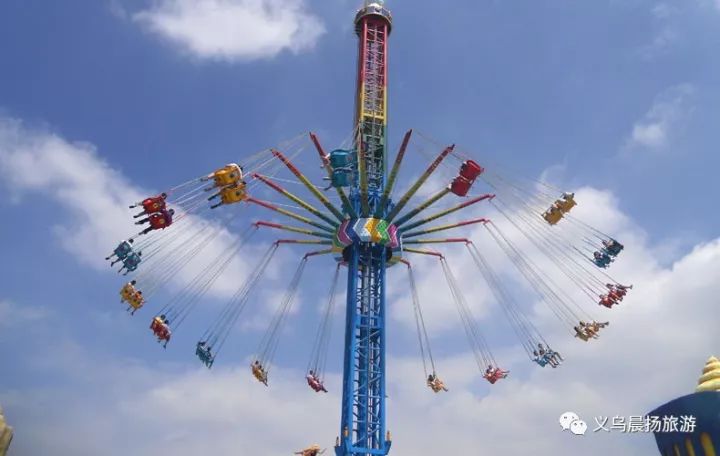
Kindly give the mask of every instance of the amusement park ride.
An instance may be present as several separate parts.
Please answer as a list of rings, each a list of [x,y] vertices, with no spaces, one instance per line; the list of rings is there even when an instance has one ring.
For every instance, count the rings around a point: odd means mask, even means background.
[[[499,367],[443,253],[418,247],[452,243],[464,246],[511,324],[530,360],[541,366],[558,367],[563,361],[532,323],[527,309],[519,305],[481,250],[470,239],[422,237],[430,234],[469,226],[482,227],[569,331],[582,342],[597,338],[607,323],[599,323],[573,298],[500,227],[487,218],[471,218],[442,225],[426,226],[444,217],[467,213],[480,202],[490,205],[592,303],[610,308],[619,303],[631,287],[620,285],[605,272],[623,248],[617,241],[568,214],[576,204],[573,194],[563,193],[545,184],[511,179],[487,170],[452,146],[444,147],[415,182],[395,201],[392,196],[403,160],[411,146],[412,130],[405,134],[389,173],[387,146],[387,56],[393,16],[379,1],[367,1],[354,18],[359,43],[355,127],[347,146],[327,153],[316,135],[309,133],[309,145],[316,150],[330,186],[315,186],[292,161],[305,146],[298,138],[286,144],[284,150],[270,149],[242,159],[242,166],[233,163],[131,206],[141,208],[136,224],[148,226],[130,239],[121,242],[108,259],[121,263],[126,275],[141,268],[121,290],[121,298],[135,314],[152,296],[223,233],[223,224],[232,219],[228,206],[256,206],[304,224],[307,228],[266,221],[255,222],[156,313],[149,328],[165,347],[188,315],[258,228],[277,229],[305,236],[274,241],[196,345],[196,355],[207,367],[211,367],[273,256],[282,245],[319,245],[323,248],[305,253],[250,366],[256,379],[267,386],[278,341],[309,258],[330,254],[337,260],[327,301],[314,346],[306,380],[315,392],[325,392],[324,377],[337,284],[343,268],[347,275],[341,423],[335,447],[336,456],[387,455],[392,442],[386,428],[386,268],[402,263],[407,268],[428,388],[435,392],[448,391],[435,369],[409,253],[437,257],[484,380],[493,385],[509,374]],[[411,202],[437,169],[453,170],[447,185],[417,205]],[[301,185],[325,210],[319,209],[280,185],[281,180]],[[258,197],[261,190],[278,192],[305,215]],[[421,218],[420,214],[442,199],[454,196],[462,201]],[[471,194],[474,186],[483,181],[493,193]],[[313,456],[321,453],[317,445],[295,454]],[[285,167],[291,180],[275,177]],[[332,188],[335,196],[325,196]]]

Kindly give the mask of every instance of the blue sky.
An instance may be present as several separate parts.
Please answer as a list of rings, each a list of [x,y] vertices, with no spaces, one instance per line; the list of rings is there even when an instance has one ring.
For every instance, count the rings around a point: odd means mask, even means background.
[[[1,231],[12,266],[3,268],[0,302],[0,339],[5,347],[22,340],[22,350],[1,350],[0,402],[17,430],[14,455],[39,454],[56,442],[65,454],[95,454],[96,442],[70,442],[55,433],[77,431],[93,421],[95,401],[107,396],[117,407],[108,427],[130,410],[134,395],[190,394],[193,388],[233,388],[235,378],[248,376],[243,365],[261,334],[252,321],[226,354],[227,366],[202,374],[188,349],[215,313],[197,311],[189,328],[165,353],[158,353],[145,327],[146,313],[129,320],[113,302],[120,281],[98,264],[117,230],[91,219],[118,212],[82,211],[82,199],[70,189],[99,192],[88,196],[88,205],[131,200],[142,190],[161,190],[309,130],[318,132],[328,148],[344,139],[352,128],[356,43],[351,23],[355,2],[211,0],[219,13],[203,16],[191,0],[53,2],[9,0],[0,4],[0,173],[4,189]],[[720,104],[719,3],[709,0],[674,2],[605,0],[594,2],[456,2],[444,8],[424,1],[387,3],[396,18],[390,45],[390,133],[393,152],[405,130],[411,127],[444,143],[458,143],[490,168],[496,163],[531,178],[540,176],[563,188],[581,189],[587,202],[581,212],[588,221],[638,242],[622,270],[633,281],[665,286],[672,274],[696,280],[698,300],[713,295],[717,282],[719,217],[716,207]],[[236,438],[257,454],[282,454],[280,443],[302,446],[304,439],[334,441],[338,406],[330,397],[317,406],[329,415],[318,421],[328,429],[309,437],[296,430],[289,442],[268,429],[266,440],[279,439],[278,447],[263,446],[246,435],[219,438],[202,423],[186,421],[188,429],[202,428],[200,441],[218,440],[217,455]],[[458,380],[477,375],[463,360],[463,343],[441,329],[448,324],[428,284],[425,299],[438,325],[437,348]],[[657,387],[656,394],[678,395],[690,389],[710,347],[718,347],[718,337],[691,336],[698,358],[675,357],[691,370]],[[418,373],[412,321],[399,309],[392,353],[397,357],[396,378]],[[458,393],[487,397],[466,420],[477,425],[495,404],[512,417],[525,412],[508,390],[499,393],[467,382]],[[317,314],[303,312],[321,305],[327,285],[307,280],[301,296],[300,314],[291,323],[291,339],[313,331]],[[610,415],[624,410],[602,410],[587,397],[601,396],[582,364],[563,373],[563,384],[577,392],[576,407]],[[654,288],[637,297],[639,311],[627,310],[627,321],[646,322],[661,309],[674,316],[670,289]],[[515,389],[542,396],[563,389],[518,363]],[[295,266],[297,252],[286,254],[257,305],[269,307]],[[254,14],[252,5],[264,5],[274,12],[262,34],[226,26]],[[399,399],[392,420],[410,417],[416,391],[399,381],[391,387]],[[278,363],[289,371],[304,368],[309,348],[289,343]],[[490,313],[486,321],[500,352],[518,354],[511,337],[491,323],[502,315]],[[587,454],[626,451],[653,439],[614,439],[598,450],[582,447]],[[708,317],[709,304],[676,316],[690,328]],[[408,161],[403,184],[426,165],[420,156]],[[153,447],[138,428],[134,454],[149,454]],[[93,170],[109,182],[84,182],[72,168]],[[243,413],[229,413],[222,423],[252,429]],[[629,407],[639,414],[667,396],[643,398]],[[622,346],[606,345],[593,350],[598,359],[616,363],[612,350]],[[138,407],[156,432],[170,432],[152,412]],[[310,268],[308,277],[329,274],[330,262]],[[110,442],[123,441],[116,430],[98,429]],[[302,166],[309,175],[318,171],[313,154]],[[63,408],[75,404],[79,413],[63,421]],[[538,409],[537,417],[562,413],[554,406]],[[288,392],[266,399],[281,408]],[[408,418],[398,434],[411,435],[413,421]],[[440,433],[434,444],[452,442],[451,433]],[[223,302],[221,292],[207,301],[210,308]],[[398,446],[395,454],[413,454],[413,446]],[[568,443],[558,437],[543,452]],[[465,435],[455,445],[477,445]],[[237,271],[246,272],[249,265],[240,258]],[[188,446],[186,436],[168,443]],[[160,401],[168,413],[183,413]],[[235,400],[245,405],[242,389]],[[15,160],[28,154],[30,164]],[[635,386],[643,383],[638,369]],[[300,410],[286,415],[303,418]]]

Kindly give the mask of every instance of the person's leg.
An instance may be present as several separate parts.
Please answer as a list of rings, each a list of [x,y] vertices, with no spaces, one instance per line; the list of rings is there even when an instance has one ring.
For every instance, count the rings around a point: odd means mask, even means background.
[[[137,218],[142,216],[146,214],[146,212],[144,211],[142,212],[141,212],[133,216],[133,218]]]
[[[143,219],[136,222],[134,223],[137,225],[141,225],[150,221],[149,217],[147,217]]]

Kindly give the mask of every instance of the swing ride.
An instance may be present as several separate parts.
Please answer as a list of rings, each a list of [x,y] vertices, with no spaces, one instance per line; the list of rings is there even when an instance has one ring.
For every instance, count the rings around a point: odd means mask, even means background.
[[[521,303],[484,252],[470,238],[436,238],[433,233],[472,228],[472,234],[496,245],[540,300],[547,305],[569,334],[585,342],[597,339],[609,323],[598,321],[586,304],[600,305],[603,312],[620,303],[632,286],[621,285],[606,272],[624,248],[621,243],[571,215],[576,197],[545,184],[508,175],[452,145],[444,146],[412,130],[405,133],[388,174],[387,107],[387,51],[393,16],[379,1],[366,1],[354,19],[359,42],[358,80],[354,129],[340,147],[327,153],[318,136],[312,133],[245,157],[130,206],[143,210],[132,216],[148,227],[118,245],[106,259],[122,266],[119,272],[133,275],[119,293],[131,314],[152,307],[151,331],[164,348],[216,282],[260,230],[292,233],[296,237],[271,240],[264,254],[250,260],[252,268],[197,341],[194,354],[210,369],[249,305],[275,255],[281,248],[306,247],[251,362],[250,372],[261,383],[269,387],[274,358],[309,261],[328,256],[333,267],[320,277],[330,285],[307,367],[305,381],[315,393],[326,393],[325,376],[340,277],[346,277],[345,323],[341,423],[335,447],[336,456],[388,454],[392,442],[385,425],[386,325],[387,268],[406,267],[426,385],[436,394],[450,391],[440,377],[432,353],[411,259],[424,255],[437,260],[481,375],[492,386],[511,375],[501,367],[445,253],[428,249],[429,245],[464,245],[471,263],[504,314],[529,360],[541,367],[557,368],[565,361],[538,330],[527,307]],[[429,149],[440,151],[404,193],[394,193],[405,157],[426,156]],[[157,302],[158,292],[203,255],[213,259],[162,305]],[[303,174],[297,160],[305,150],[317,153],[324,176]],[[240,220],[248,226],[215,255],[207,246],[232,231],[230,223]],[[251,218],[257,212],[293,220],[294,225]],[[318,455],[321,447],[316,445],[295,454]],[[287,204],[270,200],[274,194],[285,200]],[[296,184],[297,191],[286,188],[283,183]],[[435,204],[443,200],[449,204],[443,208]],[[436,192],[425,193],[433,185]],[[321,179],[329,184],[315,185]]]

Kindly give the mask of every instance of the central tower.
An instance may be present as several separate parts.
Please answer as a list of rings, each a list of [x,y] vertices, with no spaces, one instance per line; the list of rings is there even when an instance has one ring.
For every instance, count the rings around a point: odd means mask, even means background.
[[[343,256],[348,266],[348,274],[341,434],[335,449],[337,456],[387,455],[391,444],[385,425],[385,280],[387,263],[393,252],[385,243],[371,236],[370,242],[353,242],[344,249]],[[390,205],[388,195],[384,195],[386,172],[387,88],[387,41],[391,31],[392,19],[390,12],[383,7],[381,0],[367,0],[355,17],[355,29],[359,39],[354,140],[353,181],[349,201],[352,207],[345,207],[345,213],[357,227],[356,232],[364,230],[369,234],[379,227],[387,227],[384,221]]]

